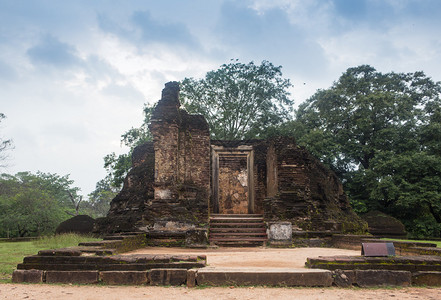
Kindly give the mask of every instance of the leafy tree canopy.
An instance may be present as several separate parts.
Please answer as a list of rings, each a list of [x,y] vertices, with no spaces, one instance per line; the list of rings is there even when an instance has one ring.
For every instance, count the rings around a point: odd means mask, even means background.
[[[234,60],[228,64],[224,64],[217,70],[208,72],[204,79],[185,78],[181,83],[181,100],[185,109],[191,113],[204,115],[209,125],[212,138],[226,140],[260,138],[266,135],[266,127],[279,125],[290,118],[293,102],[289,97],[288,89],[292,86],[289,80],[282,77],[281,66],[276,66],[265,60],[259,66],[252,62],[245,64]]]
[[[331,88],[317,91],[310,99],[300,105],[296,113],[296,120],[285,124],[280,131],[294,132],[298,141],[335,170],[342,180],[355,208],[360,212],[377,209],[397,217],[406,224],[407,230],[417,235],[428,235],[439,236],[441,232],[441,187],[440,183],[441,167],[441,108],[441,84],[433,81],[422,72],[408,73],[382,73],[367,65],[348,69]]]
[[[94,217],[105,217],[110,208],[110,204],[111,200],[115,197],[118,192],[118,189],[112,186],[110,182],[110,178],[109,176],[104,179],[97,182],[95,190],[88,195],[89,199],[84,209],[89,212],[88,214]]]
[[[42,173],[33,174],[28,172],[21,172],[14,175],[0,174],[0,235],[19,236],[34,236],[43,234],[52,233],[58,224],[68,218],[75,210],[72,205],[70,195],[77,198],[79,189],[73,186],[73,181],[69,179],[68,175],[64,176],[60,176],[56,174]]]

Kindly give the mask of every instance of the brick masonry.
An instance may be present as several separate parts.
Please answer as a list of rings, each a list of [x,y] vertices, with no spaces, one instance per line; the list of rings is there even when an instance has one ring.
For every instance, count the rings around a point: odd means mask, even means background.
[[[225,141],[211,140],[207,121],[200,115],[191,115],[179,107],[179,83],[170,81],[164,88],[161,99],[155,107],[149,128],[154,140],[134,149],[132,159],[133,166],[126,179],[122,190],[113,200],[107,217],[99,221],[96,230],[102,232],[142,231],[149,232],[184,232],[199,228],[207,228],[209,213],[245,213],[263,214],[267,222],[291,221],[294,230],[325,230],[360,233],[366,231],[367,225],[352,210],[337,176],[303,148],[297,146],[293,139],[280,137],[267,140]]]

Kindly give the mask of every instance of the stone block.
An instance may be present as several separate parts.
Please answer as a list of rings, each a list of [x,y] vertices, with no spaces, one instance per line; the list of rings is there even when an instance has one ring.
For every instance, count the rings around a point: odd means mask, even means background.
[[[185,241],[186,247],[195,248],[206,248],[208,245],[208,233],[207,229],[200,228],[196,229],[186,230],[186,236]]]
[[[38,253],[39,256],[81,256],[82,252],[81,251],[76,249],[63,248],[61,249],[56,249],[44,250],[40,250]]]
[[[187,271],[187,286],[188,288],[192,288],[196,286],[196,282],[197,270],[195,269],[191,269]]]
[[[138,285],[147,284],[148,280],[147,271],[104,271],[99,273],[99,277],[102,282],[106,284],[113,285]]]
[[[17,283],[27,282],[28,283],[39,283],[44,282],[44,271],[40,270],[30,269],[32,270],[15,270],[12,275],[12,282]]]
[[[256,285],[277,286],[319,286],[324,287],[331,286],[333,281],[332,274],[330,271],[325,270],[291,269],[278,269],[256,268],[216,268],[216,269],[207,267],[198,270],[197,277],[197,285],[204,285],[218,286],[231,285],[239,285],[252,286]]]
[[[292,241],[292,223],[290,222],[273,222],[269,224],[268,231],[268,237],[270,244],[278,245],[287,244],[285,245],[290,245]]]
[[[384,286],[409,286],[411,283],[411,272],[407,271],[402,271],[380,270],[355,270],[355,281],[354,283],[361,287]]]
[[[172,285],[176,286],[185,284],[187,279],[187,269],[180,269],[174,268],[172,269],[153,269],[149,271],[148,277],[150,285]]]
[[[338,269],[338,270],[333,271],[334,285],[338,287],[349,287],[353,285],[355,281],[355,271],[349,270],[342,270]]]
[[[412,285],[427,286],[441,286],[441,272],[437,272],[433,271],[431,272],[417,272],[413,274],[412,275]]]
[[[67,283],[88,284],[94,284],[98,282],[99,275],[97,271],[46,271],[46,283]]]

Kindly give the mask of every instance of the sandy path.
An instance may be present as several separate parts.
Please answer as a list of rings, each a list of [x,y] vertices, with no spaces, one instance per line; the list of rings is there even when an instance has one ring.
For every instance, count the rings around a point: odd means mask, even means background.
[[[71,299],[102,300],[125,299],[158,299],[162,300],[173,299],[214,299],[218,300],[229,299],[239,299],[243,300],[248,299],[258,300],[289,299],[305,299],[309,300],[320,299],[396,299],[440,299],[441,292],[441,288],[432,289],[426,288],[368,289],[361,289],[355,288],[349,289],[327,288],[219,288],[189,289],[182,287],[162,287],[90,286],[46,285],[0,284],[0,299],[16,300],[21,299],[33,299],[37,300],[56,299],[66,300]]]
[[[283,268],[303,268],[308,257],[343,255],[360,255],[360,251],[349,250],[330,248],[295,248],[291,249],[281,248],[229,248],[207,249],[194,249],[172,248],[160,248],[153,247],[149,248],[140,249],[124,254],[206,254],[208,265],[214,267],[260,267]]]

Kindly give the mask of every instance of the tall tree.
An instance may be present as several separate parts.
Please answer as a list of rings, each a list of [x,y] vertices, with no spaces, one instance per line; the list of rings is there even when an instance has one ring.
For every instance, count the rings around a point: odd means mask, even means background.
[[[267,127],[278,125],[289,119],[292,111],[293,102],[290,98],[288,89],[292,86],[289,80],[282,77],[282,66],[276,66],[265,60],[259,66],[252,62],[245,64],[234,60],[228,64],[224,64],[217,70],[209,71],[203,79],[185,78],[181,83],[181,100],[185,108],[190,112],[204,115],[210,127],[212,138],[225,140],[259,138],[265,136]]]
[[[367,65],[348,69],[331,88],[319,91],[299,106],[295,121],[289,125],[297,130],[295,134],[299,143],[306,146],[339,174],[355,208],[361,213],[375,208],[400,218],[410,231],[417,235],[441,235],[441,187],[439,183],[441,168],[440,146],[439,137],[441,136],[440,107],[441,84],[433,81],[422,72],[408,73],[382,73]]]

